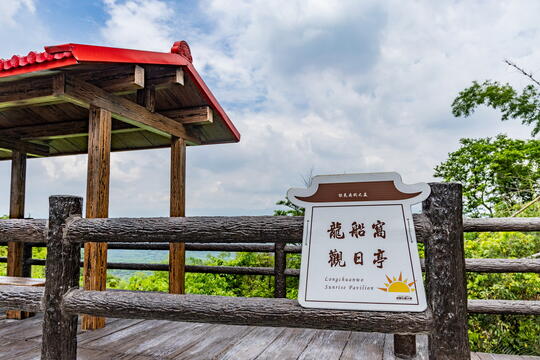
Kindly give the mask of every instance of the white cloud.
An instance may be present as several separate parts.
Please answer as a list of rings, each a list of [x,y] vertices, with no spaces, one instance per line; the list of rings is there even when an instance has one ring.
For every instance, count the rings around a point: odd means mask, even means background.
[[[473,80],[495,79],[522,87],[528,81],[502,63],[506,57],[534,72],[540,71],[540,27],[537,20],[540,3],[533,1],[497,2],[468,1],[406,2],[394,0],[382,1],[277,1],[207,0],[188,10],[172,1],[156,0],[104,0],[107,21],[99,31],[104,41],[116,46],[167,51],[174,40],[189,39],[195,64],[242,134],[241,143],[188,148],[187,214],[269,213],[290,186],[303,186],[301,177],[314,167],[315,173],[333,173],[375,171],[397,171],[402,173],[405,182],[430,181],[434,166],[458,147],[458,138],[488,136],[503,132],[518,137],[528,137],[531,130],[515,121],[500,122],[498,112],[482,109],[469,119],[454,119],[449,107],[456,94]],[[111,185],[111,215],[166,215],[168,207],[169,155],[167,149],[143,152],[113,154]],[[65,186],[67,190],[84,191],[84,178],[75,178]],[[70,160],[65,165],[47,164],[50,174],[67,171]],[[51,179],[47,178],[46,188],[57,190]]]
[[[104,2],[109,18],[101,32],[104,39],[112,45],[117,46],[130,48],[163,51],[172,45],[171,39],[172,29],[171,19],[174,19],[174,14],[164,1],[154,0],[130,0],[126,1],[110,0],[104,0]]]
[[[34,0],[2,0],[0,3],[0,24],[6,25],[10,27],[16,26],[15,16],[21,11],[26,10],[30,11],[31,13],[35,12],[35,4]]]

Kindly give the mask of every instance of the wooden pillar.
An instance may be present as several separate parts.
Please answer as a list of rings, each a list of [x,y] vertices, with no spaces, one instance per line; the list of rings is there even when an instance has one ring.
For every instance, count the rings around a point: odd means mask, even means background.
[[[170,217],[181,217],[185,216],[185,184],[186,162],[186,145],[184,139],[173,136],[171,140],[171,170],[170,193]],[[169,293],[178,294],[183,294],[185,290],[185,247],[184,243],[170,243],[169,260]]]
[[[432,234],[425,240],[425,271],[428,305],[432,311],[434,319],[433,329],[429,336],[429,342],[428,346],[430,359],[445,359],[466,360],[470,359],[470,353],[467,326],[467,295],[463,235],[462,202],[462,188],[460,184],[452,183],[431,183],[431,196],[423,202],[423,211],[429,219],[432,225]]]
[[[49,217],[47,239],[47,250],[46,282],[43,302],[45,306],[41,355],[42,360],[75,360],[77,353],[77,315],[67,315],[62,308],[62,301],[64,296],[69,290],[79,287],[80,263],[80,243],[66,242],[64,238],[64,229],[69,218],[73,216],[81,217],[83,198],[71,196],[50,196],[49,201]]]
[[[11,182],[10,195],[10,207],[9,218],[16,219],[24,218],[25,196],[26,168],[26,154],[18,151],[12,151]],[[8,242],[8,252],[7,275],[19,277],[23,276],[23,272],[25,259],[25,244],[21,242]],[[7,311],[6,316],[10,319],[24,319],[32,315],[28,312],[14,311]]]
[[[110,160],[111,138],[111,113],[106,110],[92,106],[89,111],[88,159],[86,218],[108,218],[109,196]],[[107,256],[107,243],[86,243],[84,249],[84,289],[102,291],[106,289]],[[105,324],[105,318],[83,315],[82,322],[82,330],[92,330],[102,328]]]

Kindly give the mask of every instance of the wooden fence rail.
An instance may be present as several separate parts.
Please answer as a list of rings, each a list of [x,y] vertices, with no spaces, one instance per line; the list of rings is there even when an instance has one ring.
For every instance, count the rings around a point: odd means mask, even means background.
[[[481,273],[540,273],[540,259],[465,259],[465,269],[468,272]],[[199,273],[225,274],[250,275],[274,275],[283,273],[287,276],[299,277],[299,269],[282,268],[280,265],[276,271],[276,267],[259,267],[237,266],[215,266],[193,265],[186,265],[186,272]],[[168,271],[168,264],[136,263],[108,263],[107,268],[111,270],[160,271]],[[29,259],[26,263],[29,265],[46,266],[46,260],[42,259]],[[0,256],[0,263],[7,263],[7,258]],[[425,262],[421,260],[422,269],[425,270]]]
[[[42,359],[74,359],[76,352],[76,322],[78,313],[100,316],[196,321],[245,325],[260,325],[389,332],[395,334],[395,353],[410,357],[414,352],[414,333],[429,333],[429,353],[432,358],[470,359],[466,326],[466,312],[487,313],[540,314],[540,301],[466,300],[465,271],[482,272],[540,272],[540,259],[463,259],[463,231],[540,231],[540,218],[461,219],[461,186],[454,184],[431,184],[432,194],[423,204],[423,213],[413,215],[418,240],[425,243],[425,265],[429,309],[422,313],[356,312],[301,308],[296,301],[286,299],[286,276],[298,276],[298,269],[286,269],[287,253],[300,253],[303,227],[302,218],[261,216],[253,217],[223,217],[84,219],[80,217],[82,199],[74,197],[51,197],[49,220],[0,220],[0,245],[6,241],[23,242],[35,247],[47,244],[48,249],[46,289],[0,286],[0,306],[9,309],[20,309],[28,311],[45,311]],[[179,295],[118,291],[93,292],[78,289],[81,244],[86,242],[108,242],[111,248],[166,250],[169,243],[187,243],[185,249],[199,251],[236,251],[273,252],[275,256],[274,267],[188,266],[187,271],[195,272],[274,276],[276,299],[232,298],[212,296]],[[168,270],[167,264],[139,264],[109,263],[109,269]],[[26,266],[46,264],[42,259],[27,259]]]
[[[245,217],[199,217],[177,218],[146,218],[145,221],[159,228],[161,223],[162,227],[173,226],[172,233],[159,235],[168,239],[183,228],[192,227],[192,229],[183,236],[193,236],[193,227],[199,226],[208,221],[213,225],[200,235],[202,236],[214,229],[225,229],[236,236],[241,235],[241,243],[258,242],[250,240],[249,235],[253,236],[257,239],[264,237],[272,237],[272,231],[276,230],[281,234],[277,238],[283,239],[284,243],[301,243],[302,235],[303,217],[243,216]],[[46,244],[47,219],[5,219],[0,222],[0,245],[4,245],[9,241],[22,241],[27,243]],[[512,231],[531,232],[540,231],[540,218],[536,217],[524,218],[463,218],[463,232],[505,232]],[[430,225],[424,214],[413,214],[415,230],[419,242],[423,242],[424,238],[430,235]],[[105,231],[116,222],[121,222],[127,225],[126,220],[132,220],[140,226],[145,224],[132,219],[113,218],[115,219],[83,219],[76,225],[80,230],[89,224],[84,221],[100,223]],[[147,242],[129,236],[125,239],[131,239],[122,246],[129,246],[134,249],[142,245],[141,249],[148,249],[147,245],[137,244],[132,242]],[[230,227],[243,225],[259,224],[256,228],[249,227],[250,233],[243,237],[239,228],[237,232]],[[220,235],[217,243],[235,243],[234,238],[227,238],[228,231]],[[102,233],[103,241],[113,242],[110,238],[111,234]],[[261,229],[267,223],[276,224],[270,229]],[[155,242],[169,242],[153,237],[150,241]],[[114,243],[123,243],[121,239],[115,239]],[[157,243],[153,249],[163,249]],[[148,237],[150,231],[141,231]],[[259,236],[253,232],[260,231]],[[280,242],[271,240],[266,242]],[[99,230],[95,229],[98,234]],[[204,241],[208,243],[212,241]]]

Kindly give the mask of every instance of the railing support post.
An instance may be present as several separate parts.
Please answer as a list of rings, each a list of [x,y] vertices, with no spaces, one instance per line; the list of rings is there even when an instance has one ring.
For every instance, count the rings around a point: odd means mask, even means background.
[[[470,353],[467,329],[467,295],[465,269],[463,235],[462,202],[462,188],[460,184],[450,183],[431,183],[431,196],[423,202],[423,211],[430,220],[432,227],[432,234],[425,241],[426,275],[428,304],[431,308],[434,319],[434,327],[429,337],[429,359],[453,359],[457,360],[470,359]]]
[[[77,315],[69,315],[63,312],[62,307],[63,296],[70,290],[79,287],[80,267],[80,245],[66,241],[64,237],[64,230],[70,217],[81,216],[83,200],[79,197],[69,196],[50,196],[49,201],[49,225],[47,237],[47,246],[46,281],[44,297],[45,310],[43,328],[43,337],[41,355],[43,360],[75,360],[77,353]]]
[[[408,335],[394,334],[394,354],[398,357],[405,359],[412,359],[416,354],[416,335]]]
[[[274,260],[274,294],[275,298],[286,298],[286,275],[285,277],[286,262],[285,243],[275,243]]]

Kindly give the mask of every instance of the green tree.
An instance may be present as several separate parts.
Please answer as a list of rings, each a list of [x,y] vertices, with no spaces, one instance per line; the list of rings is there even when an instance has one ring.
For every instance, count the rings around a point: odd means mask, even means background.
[[[511,139],[504,135],[499,135],[495,138],[465,139],[460,140],[461,146],[458,150],[450,153],[448,159],[435,167],[435,176],[442,178],[446,181],[458,182],[463,185],[464,209],[469,216],[494,216],[496,212],[501,215],[508,215],[508,211],[517,204],[523,204],[535,198],[540,191],[540,140],[523,140]]]
[[[478,314],[469,314],[469,337],[472,351],[529,355],[540,355],[540,316]],[[473,273],[467,273],[467,280],[468,298],[474,299],[536,300],[540,300],[540,275],[532,273],[501,274]],[[522,258],[540,252],[540,235],[532,233],[507,232],[509,233],[472,233],[466,234],[465,243],[465,258]],[[530,215],[535,216],[532,209]],[[538,216],[538,206],[535,212]]]
[[[284,206],[287,208],[284,210],[282,209],[274,210],[274,216],[303,216],[305,213],[305,209],[294,204],[287,198],[285,200],[281,200],[276,203],[276,205]]]
[[[480,106],[484,105],[501,111],[503,121],[510,119],[520,119],[524,124],[533,126],[532,131],[532,136],[536,136],[540,131],[540,82],[535,79],[532,74],[527,72],[512,62],[505,60],[508,65],[516,69],[530,80],[533,84],[528,85],[520,91],[516,90],[508,83],[502,84],[497,81],[487,80],[481,83],[474,81],[471,86],[461,91],[452,103],[452,113],[457,117],[469,117]]]

